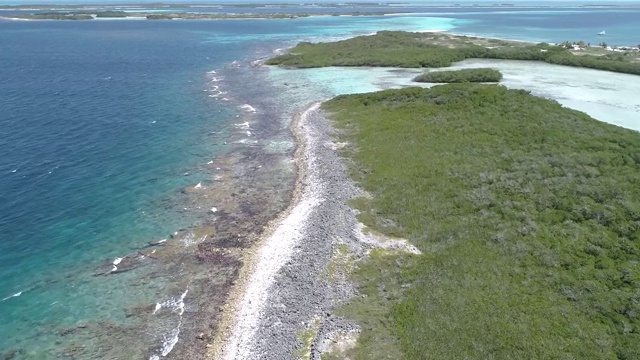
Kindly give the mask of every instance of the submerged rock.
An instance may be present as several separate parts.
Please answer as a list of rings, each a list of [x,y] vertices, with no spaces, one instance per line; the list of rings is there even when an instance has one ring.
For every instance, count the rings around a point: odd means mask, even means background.
[[[152,241],[148,242],[147,247],[163,245],[166,243],[167,239],[162,239],[160,240]]]
[[[19,351],[15,349],[10,349],[3,354],[1,359],[4,360],[9,360],[13,359],[17,356]]]

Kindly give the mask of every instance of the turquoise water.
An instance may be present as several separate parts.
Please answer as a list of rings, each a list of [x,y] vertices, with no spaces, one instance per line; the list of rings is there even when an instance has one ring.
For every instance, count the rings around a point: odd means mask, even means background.
[[[98,336],[67,334],[63,330],[80,323],[98,324],[107,331],[141,334],[140,349],[120,349],[117,358],[163,357],[161,345],[184,318],[175,311],[161,323],[131,314],[130,308],[150,306],[170,300],[186,308],[185,317],[203,305],[194,272],[206,273],[208,266],[180,267],[178,257],[113,276],[94,276],[99,269],[110,268],[114,259],[143,249],[148,241],[168,238],[168,234],[203,223],[213,203],[196,210],[181,191],[202,182],[206,187],[225,186],[211,181],[219,171],[208,163],[236,150],[258,163],[269,154],[290,154],[291,140],[285,126],[289,116],[313,97],[325,98],[341,92],[372,91],[396,79],[362,71],[341,79],[339,70],[331,69],[332,83],[322,84],[330,76],[311,78],[303,91],[285,91],[277,86],[296,74],[252,68],[248,63],[301,40],[320,41],[384,30],[440,30],[541,41],[588,40],[587,36],[607,28],[608,38],[621,43],[640,43],[639,10],[533,11],[488,9],[484,11],[441,11],[430,16],[418,15],[363,17],[320,17],[290,20],[186,21],[17,22],[0,20],[0,130],[0,153],[0,317],[0,340],[0,354],[16,348],[20,358],[58,358],[79,343],[90,349],[105,345]],[[245,103],[257,108],[255,115],[240,108]],[[242,125],[249,118],[252,135]],[[294,175],[284,171],[282,184]],[[285,186],[276,190],[286,195]]]

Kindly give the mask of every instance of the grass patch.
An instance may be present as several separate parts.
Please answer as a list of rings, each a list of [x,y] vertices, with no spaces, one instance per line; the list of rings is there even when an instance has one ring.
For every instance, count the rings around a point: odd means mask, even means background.
[[[640,63],[630,61],[629,57],[619,57],[614,60],[601,56],[585,55],[577,56],[561,46],[553,46],[546,44],[528,45],[499,42],[495,44],[478,45],[467,37],[447,35],[437,36],[427,33],[415,33],[396,31],[381,31],[374,35],[356,37],[345,40],[327,43],[319,43],[301,42],[288,53],[274,57],[266,62],[269,65],[277,65],[300,68],[308,68],[334,66],[365,66],[419,68],[424,67],[447,67],[458,61],[475,58],[514,60],[527,60],[542,61],[554,64],[595,69],[640,75]]]
[[[350,160],[351,176],[373,197],[352,202],[363,212],[365,225],[388,234],[383,224],[393,222],[393,235],[405,237],[423,252],[423,256],[377,251],[355,272],[361,294],[341,311],[358,321],[362,328],[358,345],[350,355],[357,359],[459,359],[463,358],[640,359],[640,137],[639,133],[599,122],[585,115],[520,90],[509,90],[498,85],[452,84],[425,89],[415,88],[336,97],[322,106],[331,113],[342,139],[351,144],[343,152]]]
[[[326,274],[329,281],[338,281],[342,277],[344,277],[352,271],[354,267],[355,258],[349,252],[349,247],[345,244],[339,244],[333,252],[331,260],[327,266],[326,270]]]
[[[501,72],[497,70],[489,68],[476,68],[472,69],[467,69],[444,71],[438,71],[428,72],[417,76],[412,80],[416,82],[439,83],[471,83],[494,82],[499,82],[503,76]]]
[[[308,328],[302,331],[298,335],[298,340],[302,343],[302,347],[296,351],[296,355],[299,359],[306,360],[311,359],[311,347],[318,333],[320,324],[320,319],[315,318],[308,324]]]

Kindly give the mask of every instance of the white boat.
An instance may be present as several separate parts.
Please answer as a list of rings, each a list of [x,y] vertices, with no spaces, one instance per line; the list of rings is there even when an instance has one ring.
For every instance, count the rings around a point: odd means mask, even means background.
[[[603,36],[605,35],[606,35],[606,34],[605,30],[603,30],[597,34]]]

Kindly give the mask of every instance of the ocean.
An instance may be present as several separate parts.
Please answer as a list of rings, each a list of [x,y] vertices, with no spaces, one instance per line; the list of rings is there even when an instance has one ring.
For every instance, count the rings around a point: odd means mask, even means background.
[[[599,7],[527,8],[461,8],[412,5],[398,8],[412,14],[364,17],[329,16],[279,20],[149,21],[118,20],[77,22],[0,20],[0,335],[0,355],[8,354],[17,359],[77,358],[81,359],[196,358],[206,350],[206,334],[216,327],[220,309],[243,261],[244,250],[253,244],[265,224],[288,205],[296,173],[291,159],[295,144],[287,129],[291,117],[309,103],[342,93],[375,90],[366,86],[372,80],[364,73],[361,79],[334,72],[296,73],[256,66],[256,62],[300,41],[332,40],[384,30],[447,30],[457,33],[544,42],[579,41],[617,45],[640,44],[640,8]],[[595,35],[606,29],[606,38]]]

